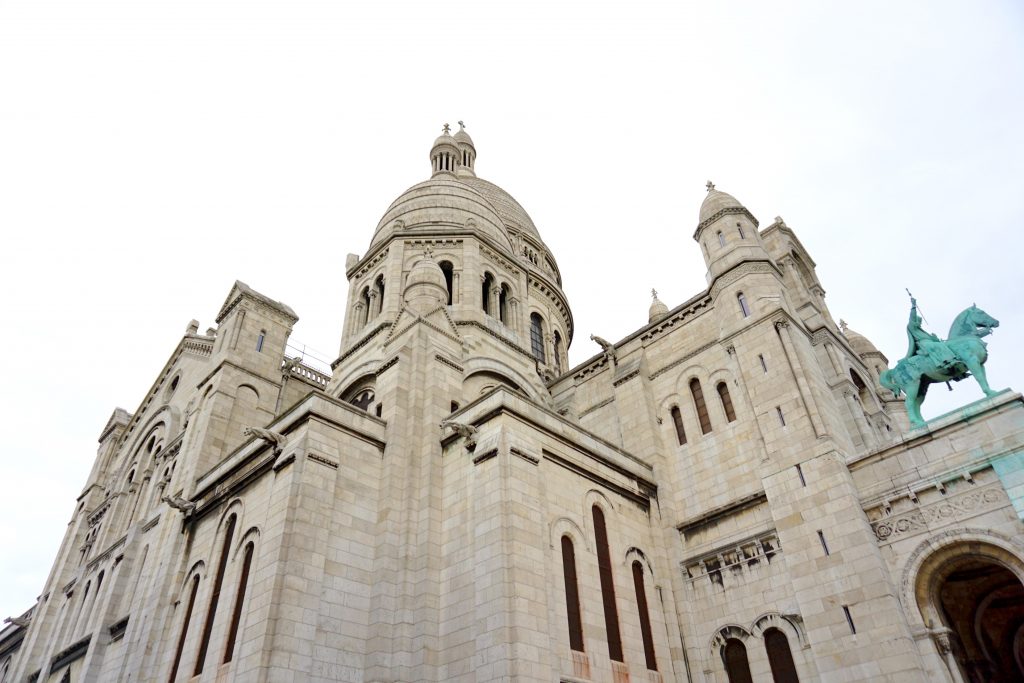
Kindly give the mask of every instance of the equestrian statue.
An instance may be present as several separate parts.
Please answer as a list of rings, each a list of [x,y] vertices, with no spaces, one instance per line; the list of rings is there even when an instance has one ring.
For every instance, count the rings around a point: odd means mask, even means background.
[[[999,322],[974,305],[961,312],[952,324],[946,341],[922,329],[922,318],[918,313],[916,300],[911,296],[911,311],[907,327],[908,349],[906,356],[897,362],[896,367],[880,373],[880,382],[896,396],[905,395],[905,404],[910,422],[913,427],[925,426],[920,409],[930,383],[959,381],[973,375],[987,397],[998,393],[990,388],[983,365],[987,359],[987,345],[982,339],[999,326]]]

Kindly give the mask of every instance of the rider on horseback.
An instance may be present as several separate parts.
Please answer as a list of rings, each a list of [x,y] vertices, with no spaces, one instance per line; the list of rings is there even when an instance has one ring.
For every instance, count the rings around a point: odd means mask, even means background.
[[[917,310],[916,298],[911,297],[911,310],[907,330],[909,346],[906,356],[908,359],[916,355],[930,360],[937,368],[950,369],[957,361],[956,357],[936,335],[926,332],[921,325],[922,319]]]

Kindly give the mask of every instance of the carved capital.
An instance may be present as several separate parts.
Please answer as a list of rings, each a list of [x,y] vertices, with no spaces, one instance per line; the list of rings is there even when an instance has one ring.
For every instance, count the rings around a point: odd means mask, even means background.
[[[787,329],[789,326],[789,321],[785,320],[778,320],[773,323],[777,329]]]

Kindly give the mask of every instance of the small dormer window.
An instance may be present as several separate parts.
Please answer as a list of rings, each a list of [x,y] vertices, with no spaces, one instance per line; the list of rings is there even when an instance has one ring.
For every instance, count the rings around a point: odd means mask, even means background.
[[[265,330],[261,330],[258,336],[256,344],[256,351],[261,353],[264,344],[266,332]]]
[[[726,243],[724,235],[721,231],[718,231],[717,234],[718,240],[721,247],[725,247]]]

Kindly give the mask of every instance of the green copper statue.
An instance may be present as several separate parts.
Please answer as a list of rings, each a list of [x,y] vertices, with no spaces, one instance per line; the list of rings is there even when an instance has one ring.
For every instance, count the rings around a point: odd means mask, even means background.
[[[916,300],[912,296],[910,318],[907,326],[908,348],[906,356],[892,369],[883,371],[880,376],[881,384],[898,396],[902,393],[906,395],[905,404],[911,424],[916,427],[925,425],[920,409],[929,385],[934,382],[960,381],[973,374],[987,397],[996,394],[989,386],[983,365],[987,359],[987,344],[981,339],[990,334],[999,322],[974,305],[960,313],[952,324],[946,342],[921,327],[922,319],[917,310]]]

